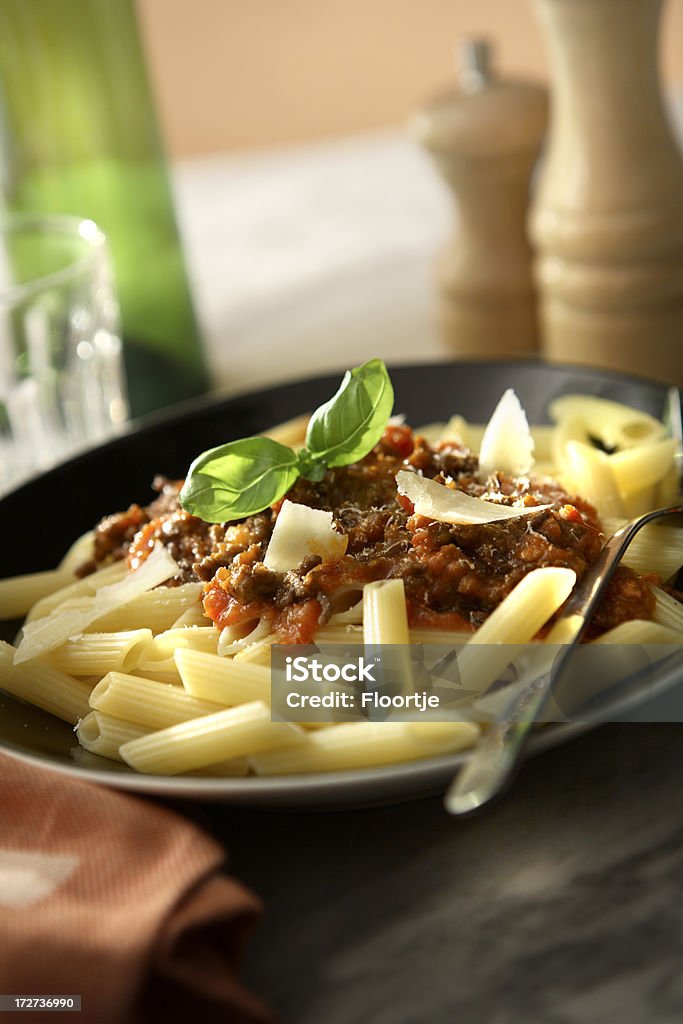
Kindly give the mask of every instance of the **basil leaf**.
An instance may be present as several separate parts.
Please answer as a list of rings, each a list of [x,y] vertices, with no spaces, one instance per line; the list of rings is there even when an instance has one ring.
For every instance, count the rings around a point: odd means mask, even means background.
[[[218,523],[240,519],[261,511],[273,504],[287,492],[299,476],[296,454],[289,448],[271,439],[262,437],[252,437],[232,442],[204,452],[192,463],[185,483],[180,493],[180,503],[184,510],[207,522]]]
[[[348,465],[365,456],[380,439],[392,411],[394,398],[392,385],[384,363],[380,360],[374,359],[346,373],[339,389],[333,398],[315,411],[309,423],[305,446],[316,462],[322,462],[329,467]]]
[[[324,477],[327,470],[326,463],[313,456],[305,447],[298,452],[298,467],[300,475],[305,479],[314,482],[320,482]]]

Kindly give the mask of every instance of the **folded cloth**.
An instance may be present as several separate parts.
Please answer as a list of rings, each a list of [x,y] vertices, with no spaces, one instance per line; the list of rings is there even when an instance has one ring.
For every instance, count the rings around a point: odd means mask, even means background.
[[[256,897],[221,872],[225,852],[208,836],[180,816],[153,803],[76,780],[0,755],[0,993],[8,995],[81,995],[82,1011],[58,1013],[57,1021],[102,1024],[134,1024],[199,1020],[204,1024],[265,1024],[273,1019],[268,1009],[239,982],[234,966],[260,908]],[[45,1012],[23,1013],[21,1019],[46,1021]]]

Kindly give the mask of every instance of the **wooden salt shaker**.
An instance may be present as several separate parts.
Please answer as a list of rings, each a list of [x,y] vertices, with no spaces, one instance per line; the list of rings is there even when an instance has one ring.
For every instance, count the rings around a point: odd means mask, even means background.
[[[531,268],[531,253],[526,234],[529,185],[547,123],[547,95],[544,89],[528,82],[500,79],[491,68],[489,44],[482,40],[465,40],[460,48],[460,69],[457,84],[421,108],[414,121],[414,134],[425,145],[452,191],[456,214],[455,234],[438,263],[440,328],[453,354],[468,357],[514,356],[532,353],[538,345],[537,319]]]
[[[547,43],[553,76],[552,113],[549,147],[530,220],[531,235],[537,252],[536,273],[541,299],[543,351],[550,359],[594,364],[640,373],[683,386],[683,162],[666,118],[657,72],[657,39],[661,0],[534,0]]]

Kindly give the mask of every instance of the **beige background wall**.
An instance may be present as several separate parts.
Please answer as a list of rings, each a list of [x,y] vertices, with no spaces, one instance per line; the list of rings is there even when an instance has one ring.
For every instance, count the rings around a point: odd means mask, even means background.
[[[171,155],[178,157],[245,147],[255,147],[369,129],[402,122],[419,99],[450,80],[455,43],[462,34],[483,33],[497,41],[501,67],[510,72],[546,77],[546,61],[530,0],[137,0],[162,124]],[[683,82],[683,0],[669,0],[664,19],[662,66],[668,84]]]

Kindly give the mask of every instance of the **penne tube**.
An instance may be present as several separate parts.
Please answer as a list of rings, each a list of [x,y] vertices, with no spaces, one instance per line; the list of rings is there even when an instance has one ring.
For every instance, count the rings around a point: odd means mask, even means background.
[[[197,770],[228,758],[239,758],[273,748],[303,742],[304,732],[292,723],[271,722],[269,706],[260,700],[226,709],[198,719],[167,728],[123,745],[119,751],[124,760],[138,771],[154,774],[174,775]]]
[[[90,695],[90,708],[129,722],[156,730],[211,713],[219,709],[219,705],[194,697],[181,687],[112,671],[97,684]]]
[[[619,624],[592,642],[595,644],[639,644],[646,645],[650,644],[683,645],[683,631],[677,631],[654,621],[646,620],[630,620]]]
[[[89,712],[90,687],[40,660],[15,666],[13,662],[15,650],[10,644],[0,641],[0,687],[12,696],[36,706],[74,725]]]
[[[363,639],[365,647],[382,646],[389,645],[390,649],[384,652],[381,677],[383,681],[391,681],[392,686],[400,686],[405,693],[412,691],[414,682],[411,656],[404,583],[402,579],[390,579],[373,582],[365,585],[363,591]]]
[[[599,440],[608,447],[620,450],[653,442],[661,438],[665,430],[664,425],[651,415],[614,401],[595,396],[579,395],[564,395],[554,400],[550,406],[551,417],[560,426],[569,420],[577,420],[582,423],[587,433]]]
[[[247,626],[247,633],[243,632],[245,627],[227,626],[220,631],[216,652],[222,656],[233,656],[258,642],[271,636],[270,622],[265,617],[259,620],[255,620]]]
[[[473,636],[473,630],[462,631],[442,630],[435,628],[411,628],[409,632],[409,643],[416,644],[447,646],[457,646],[465,643]],[[343,645],[364,643],[363,626],[356,626],[334,627],[327,625],[317,630],[314,639],[316,645],[338,644]]]
[[[482,693],[500,677],[512,659],[515,646],[529,644],[547,621],[567,600],[576,582],[576,574],[571,569],[549,567],[533,570],[522,579],[473,635],[457,657],[461,683],[466,690]]]
[[[176,649],[181,648],[193,649],[216,654],[219,632],[214,625],[198,627],[174,627],[159,634],[152,639],[145,652],[145,658],[149,660],[172,658]]]
[[[574,614],[570,616],[561,618],[552,626],[545,639],[545,643],[549,645],[561,645],[571,643],[583,625],[585,620],[583,615]]]
[[[473,631],[459,631],[443,630],[423,628],[410,629],[410,642],[416,644],[457,647],[469,642],[473,635]]]
[[[200,651],[178,648],[175,652],[174,658],[185,689],[195,697],[225,706],[231,706],[257,700],[270,702],[271,686],[271,678],[269,669],[261,665],[232,659]]]
[[[622,500],[624,513],[627,519],[634,519],[650,511],[656,507],[656,501],[657,487],[650,485],[623,495]]]
[[[0,579],[0,620],[10,620],[24,617],[36,603],[47,598],[63,589],[73,582],[73,576],[70,572],[59,569]]]
[[[648,487],[654,487],[663,481],[668,475],[674,462],[678,442],[672,438],[665,438],[650,444],[646,444],[620,451],[609,457],[613,473],[620,491],[625,496]]]
[[[362,588],[357,591],[356,599],[354,603],[344,611],[336,612],[331,616],[326,625],[327,628],[332,628],[340,626],[355,625],[362,625],[363,619],[363,609]]]
[[[681,479],[683,475],[683,468],[682,457],[679,452],[674,462],[667,473],[656,486],[656,499],[653,507],[664,507],[675,504],[680,499],[681,483]]]
[[[175,685],[183,685],[173,656],[176,649],[184,647],[215,653],[219,635],[218,631],[212,625],[207,627],[174,627],[154,637],[144,651],[134,674]]]
[[[173,624],[171,628],[200,627],[206,627],[210,625],[213,628],[211,621],[205,614],[201,600],[200,600],[185,609],[185,610]]]
[[[92,711],[79,721],[76,732],[79,743],[88,751],[97,755],[121,762],[123,761],[119,753],[120,746],[134,739],[138,739],[151,731],[149,728],[131,723],[97,711]]]
[[[259,775],[280,775],[318,772],[341,771],[396,763],[401,761],[414,760],[457,751],[472,746],[480,736],[480,727],[474,722],[435,722],[413,723],[384,721],[375,723],[361,722],[333,726],[329,728],[307,733],[303,742],[291,747],[253,755],[249,759],[252,769]]]
[[[182,686],[182,681],[173,657],[165,659],[154,659],[152,660],[142,659],[140,663],[130,674],[139,677],[176,686]]]
[[[75,639],[68,641],[45,656],[46,661],[54,667],[75,676],[83,677],[94,676],[101,677],[111,671],[130,672],[135,669],[152,638],[152,634],[149,628],[112,633],[86,633]]]
[[[243,648],[234,655],[233,660],[238,664],[246,663],[249,664],[260,665],[269,669],[271,665],[271,650],[275,637],[270,636],[263,639]]]
[[[584,423],[579,416],[571,416],[562,420],[556,427],[551,440],[551,460],[558,467],[558,472],[563,475],[571,469],[568,457],[567,448],[570,443],[575,442],[588,446],[590,442],[589,436]]]
[[[81,745],[90,752],[99,756],[125,763],[119,752],[122,745],[150,734],[150,729],[135,725],[98,712],[92,712],[78,723],[77,736]],[[192,774],[203,776],[226,777],[244,777],[248,772],[248,762],[244,757],[221,762]]]
[[[642,574],[657,573],[666,581],[680,570],[683,565],[683,531],[680,527],[652,524],[643,528],[636,536],[629,546],[623,560],[625,564]]]
[[[655,612],[653,617],[655,622],[670,629],[679,634],[683,633],[683,604],[675,599],[665,591],[657,587],[652,587],[656,600],[656,605]]]
[[[364,640],[364,633],[363,626],[342,625],[336,626],[328,625],[317,629],[313,640],[316,645],[335,644],[363,644]]]
[[[408,626],[404,584],[402,579],[388,579],[365,584],[363,591],[363,638],[366,645],[390,644],[395,645],[408,645],[410,641]]]
[[[595,505],[601,514],[612,516],[625,516],[623,500],[610,456],[589,445],[576,441],[568,441],[565,447],[565,464],[574,491]]]

